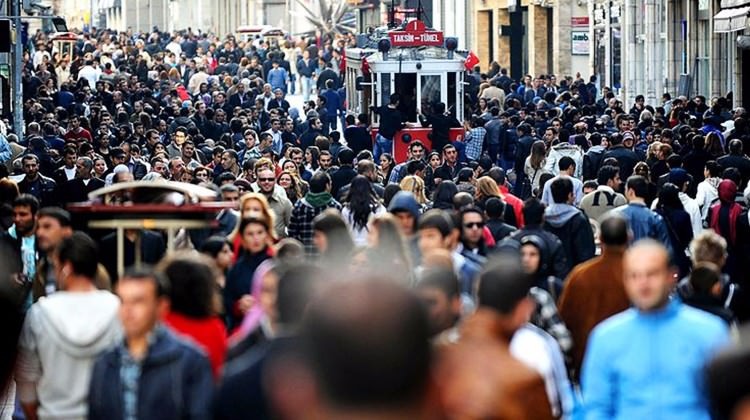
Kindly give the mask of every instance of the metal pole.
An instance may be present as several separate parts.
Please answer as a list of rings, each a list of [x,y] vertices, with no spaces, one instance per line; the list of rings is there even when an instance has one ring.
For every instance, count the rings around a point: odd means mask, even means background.
[[[22,31],[20,13],[21,15],[20,4],[20,0],[11,0],[11,14],[15,16],[14,20],[16,39],[14,44],[13,61],[13,75],[12,79],[14,96],[13,101],[13,125],[14,131],[18,137],[19,143],[23,141],[24,128],[23,115],[22,68],[24,67],[22,62],[23,56]]]

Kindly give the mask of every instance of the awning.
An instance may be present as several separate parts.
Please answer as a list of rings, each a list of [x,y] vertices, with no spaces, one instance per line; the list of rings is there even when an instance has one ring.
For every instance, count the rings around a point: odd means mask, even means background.
[[[727,33],[744,30],[747,24],[747,15],[750,10],[750,6],[727,9],[722,10],[714,16],[714,33]]]

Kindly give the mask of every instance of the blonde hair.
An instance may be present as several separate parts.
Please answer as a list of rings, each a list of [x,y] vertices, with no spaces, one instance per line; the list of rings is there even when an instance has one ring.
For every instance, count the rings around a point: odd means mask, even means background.
[[[726,239],[710,229],[706,229],[700,233],[690,242],[689,247],[692,261],[694,265],[700,263],[709,262],[721,266],[727,256],[727,243]]]
[[[420,177],[413,175],[408,175],[402,179],[399,185],[401,190],[410,192],[414,195],[416,199],[419,204],[425,204],[427,200],[425,193],[425,186],[424,182]]]
[[[244,217],[243,215],[246,204],[250,201],[254,200],[261,204],[262,210],[262,215],[256,217],[266,220],[271,228],[268,233],[272,240],[277,240],[275,229],[275,214],[271,208],[265,195],[258,193],[249,192],[241,195],[239,207],[240,215],[236,226],[233,231],[229,236],[230,238],[234,238],[238,235],[240,235],[239,228],[241,221]]]
[[[499,197],[500,193],[499,188],[497,184],[493,179],[488,176],[483,176],[477,180],[476,190],[476,194],[477,198]]]

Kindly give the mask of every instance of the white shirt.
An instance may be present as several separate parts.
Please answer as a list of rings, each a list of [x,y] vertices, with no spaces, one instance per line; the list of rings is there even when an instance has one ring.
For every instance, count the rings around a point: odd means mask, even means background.
[[[68,181],[74,179],[76,171],[75,167],[69,169],[65,167],[63,167],[63,169],[66,175]]]
[[[718,191],[716,186],[720,180],[719,178],[709,178],[699,183],[697,187],[697,192],[695,200],[701,210],[702,220],[707,220],[710,208],[718,198]]]
[[[691,219],[691,223],[694,237],[698,235],[703,229],[702,217],[700,208],[697,202],[691,198],[684,192],[679,192],[679,198],[683,205],[685,211],[687,212]],[[655,210],[658,204],[658,198],[652,202],[651,210]]]
[[[101,73],[99,70],[89,65],[87,65],[79,70],[78,76],[78,80],[82,79],[82,78],[87,80],[91,89],[95,89],[97,83],[100,77]]]
[[[510,346],[512,356],[536,371],[543,377],[547,394],[554,417],[562,414],[564,418],[572,412],[572,402],[570,390],[561,387],[570,387],[561,352],[554,339],[544,331],[530,324],[526,324],[514,333]]]

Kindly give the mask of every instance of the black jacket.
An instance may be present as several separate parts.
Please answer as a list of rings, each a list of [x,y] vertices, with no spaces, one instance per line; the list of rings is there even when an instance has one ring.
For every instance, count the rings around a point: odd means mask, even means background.
[[[249,349],[226,364],[222,381],[217,389],[213,407],[215,420],[244,419],[269,419],[274,418],[268,406],[269,396],[264,385],[264,377],[270,366],[276,363],[282,363],[290,357],[295,357],[295,352],[300,346],[299,339],[294,337],[284,337],[260,343]]]
[[[105,182],[97,178],[91,178],[87,186],[85,185],[82,179],[76,178],[65,183],[62,189],[62,200],[65,204],[89,201],[88,194],[97,189],[105,187]]]
[[[511,234],[516,231],[516,228],[506,223],[502,220],[495,219],[491,219],[487,221],[487,226],[496,242],[499,242]]]
[[[18,185],[19,191],[22,193],[28,193],[33,195],[40,201],[40,207],[55,206],[59,205],[58,196],[58,191],[56,182],[51,178],[46,177],[40,173],[39,175],[39,187],[36,191],[32,191],[32,184],[25,177]]]
[[[332,185],[331,190],[331,194],[333,197],[337,197],[340,189],[349,184],[357,174],[356,170],[350,165],[345,165],[347,166],[342,166],[337,170],[331,174]]]
[[[549,274],[559,278],[565,278],[568,271],[568,264],[566,255],[561,241],[556,235],[545,230],[539,225],[527,225],[524,228],[516,231],[509,235],[506,240],[512,240],[520,243],[523,238],[530,235],[537,235],[546,243],[548,259],[546,262],[549,269]]]
[[[554,226],[546,221],[543,228],[558,237],[562,244],[562,248],[566,258],[566,270],[563,276],[557,276],[564,279],[573,267],[594,257],[596,249],[595,248],[593,232],[589,220],[580,210],[577,214],[560,226]]]
[[[724,156],[717,159],[717,163],[719,163],[724,169],[728,168],[733,167],[739,170],[742,176],[743,186],[747,183],[748,179],[750,179],[750,158],[740,155],[733,155],[729,154]],[[742,186],[738,186],[738,188],[742,188]]]
[[[441,153],[444,146],[450,144],[449,133],[451,128],[457,128],[462,126],[457,119],[449,115],[442,114],[440,115],[435,114],[426,117],[425,119],[420,118],[420,121],[423,127],[431,126],[432,130],[432,145],[431,150]]]
[[[625,180],[632,175],[634,166],[640,161],[637,154],[621,145],[613,146],[613,147],[605,153],[602,159],[602,162],[611,157],[617,159],[619,164],[620,176],[621,179]]]
[[[364,150],[368,150],[372,151],[373,147],[372,138],[366,127],[356,126],[350,126],[345,129],[343,134],[349,148],[351,148],[356,155]]]
[[[166,328],[160,326],[155,333],[157,338],[150,344],[146,357],[141,363],[141,374],[138,380],[137,411],[138,419],[210,419],[214,383],[210,364],[207,358],[196,348],[178,338]],[[89,406],[88,418],[92,420],[101,419],[123,419],[123,385],[121,381],[122,346],[103,353],[94,364],[88,400]]]

